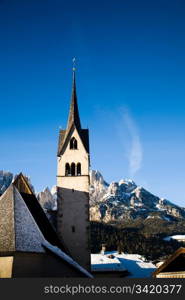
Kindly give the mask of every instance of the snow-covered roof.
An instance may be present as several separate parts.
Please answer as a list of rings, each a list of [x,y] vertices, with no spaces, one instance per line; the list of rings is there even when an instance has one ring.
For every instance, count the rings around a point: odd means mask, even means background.
[[[18,251],[31,252],[35,252],[40,253],[45,251],[41,243],[44,239],[44,237],[21,195],[16,187],[12,183],[0,198],[0,229],[1,233],[0,238],[0,252],[11,252]]]
[[[44,213],[31,189],[26,190],[28,183],[21,173],[14,182],[8,188],[0,198],[0,251],[5,253],[10,252],[40,253],[46,253],[46,248],[59,257],[63,261],[72,266],[78,271],[77,274],[81,275],[80,272],[87,277],[92,277],[92,275],[71,258],[69,255],[62,251],[64,247],[55,236],[55,232],[52,228],[47,218]],[[67,277],[71,268],[67,267],[66,272]],[[38,268],[35,265],[35,270]],[[76,272],[71,272],[75,274]]]
[[[180,241],[182,240],[183,242],[185,239],[185,235],[172,235],[174,236],[169,236],[164,238],[165,241],[171,241],[169,240],[174,239]]]
[[[94,271],[126,271],[126,269],[117,257],[112,254],[91,254],[91,270]],[[112,258],[110,257],[111,255],[112,257]]]
[[[153,272],[156,270],[156,266],[151,262],[145,262],[143,257],[141,255],[135,254],[124,254],[126,253],[119,254],[116,252],[107,252],[103,255],[104,254],[91,254],[91,267],[92,271],[124,271],[126,270],[131,274],[126,277],[135,278],[140,278],[151,277]],[[114,259],[107,258],[110,254],[114,255]],[[112,265],[111,263],[112,260]]]
[[[62,250],[55,246],[50,244],[48,241],[44,240],[42,243],[42,245],[48,249],[56,255],[61,258],[68,263],[77,269],[88,277],[91,278],[93,278],[92,274],[91,274],[85,269],[75,261],[68,255],[62,251]]]
[[[123,263],[129,272],[130,273],[129,277],[136,278],[140,278],[151,277],[153,272],[155,271],[156,267],[152,262],[145,262],[143,257],[141,255],[135,254],[125,254],[123,253],[117,256]]]

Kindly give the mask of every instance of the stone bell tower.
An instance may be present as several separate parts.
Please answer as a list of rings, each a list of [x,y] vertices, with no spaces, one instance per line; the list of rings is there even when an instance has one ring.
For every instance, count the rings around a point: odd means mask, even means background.
[[[66,130],[60,130],[59,136],[58,151],[57,192],[58,211],[57,220],[57,229],[59,237],[63,242],[72,257],[82,266],[88,270],[90,270],[90,247],[89,236],[90,232],[89,213],[89,163],[90,159],[89,152],[89,134],[88,129],[82,129],[80,119],[77,100],[75,76],[75,68],[73,68],[73,75],[72,92],[70,108]]]

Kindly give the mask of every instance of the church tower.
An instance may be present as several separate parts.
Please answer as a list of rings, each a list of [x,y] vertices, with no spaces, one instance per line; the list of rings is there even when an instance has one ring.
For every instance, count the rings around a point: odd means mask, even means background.
[[[72,257],[82,266],[88,270],[90,270],[90,247],[89,236],[90,232],[89,211],[89,163],[90,159],[89,154],[89,134],[88,129],[82,129],[80,119],[77,100],[75,72],[75,68],[73,68],[73,74],[72,93],[69,113],[67,127],[65,130],[60,130],[59,136],[58,151],[57,191],[58,212],[57,219],[57,229],[59,237],[63,242]]]

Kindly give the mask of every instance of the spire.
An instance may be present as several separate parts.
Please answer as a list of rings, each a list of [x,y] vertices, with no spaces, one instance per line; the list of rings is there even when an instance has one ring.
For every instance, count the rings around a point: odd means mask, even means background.
[[[76,91],[76,87],[75,70],[76,72],[75,63],[75,57],[73,60],[73,75],[72,92],[71,101],[69,114],[67,126],[67,129],[70,129],[73,124],[75,125],[77,129],[81,129],[81,125],[80,120],[78,108],[77,97]]]

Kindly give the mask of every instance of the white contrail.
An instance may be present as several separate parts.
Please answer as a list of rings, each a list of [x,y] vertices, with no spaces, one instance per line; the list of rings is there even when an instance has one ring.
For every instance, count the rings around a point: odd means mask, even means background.
[[[129,166],[129,170],[130,176],[134,176],[136,173],[136,172],[140,170],[142,164],[143,152],[142,146],[140,138],[137,127],[133,119],[128,111],[129,110],[124,109],[123,115],[123,119],[129,134],[131,140],[130,141],[130,148],[128,151]]]

